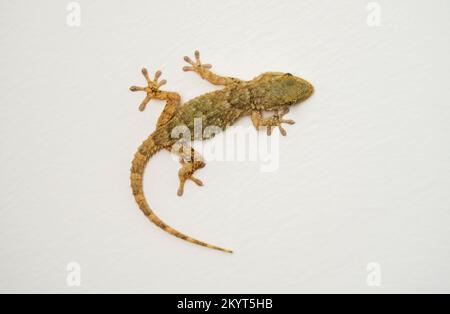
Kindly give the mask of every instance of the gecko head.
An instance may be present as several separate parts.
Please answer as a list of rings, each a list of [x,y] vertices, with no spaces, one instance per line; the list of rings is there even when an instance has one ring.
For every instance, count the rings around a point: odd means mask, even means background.
[[[254,79],[261,83],[261,85],[265,91],[264,96],[266,103],[270,103],[274,107],[279,107],[296,104],[310,96],[314,90],[312,85],[307,81],[299,77],[297,77],[289,73],[277,72],[267,72]]]

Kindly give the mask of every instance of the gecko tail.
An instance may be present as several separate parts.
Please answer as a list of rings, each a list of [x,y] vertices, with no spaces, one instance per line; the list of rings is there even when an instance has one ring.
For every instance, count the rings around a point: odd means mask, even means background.
[[[143,193],[143,175],[145,167],[151,157],[164,147],[156,144],[154,134],[152,134],[140,145],[133,159],[132,163],[130,179],[131,181],[131,186],[134,197],[140,209],[147,217],[154,224],[170,234],[189,242],[198,245],[228,253],[233,253],[233,251],[226,249],[195,239],[180,232],[166,224],[157,216],[153,212],[147,202]]]

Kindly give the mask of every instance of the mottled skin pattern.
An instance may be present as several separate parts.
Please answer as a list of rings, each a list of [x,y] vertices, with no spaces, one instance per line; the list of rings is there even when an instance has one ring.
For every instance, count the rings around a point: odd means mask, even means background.
[[[262,126],[267,127],[267,134],[270,135],[273,127],[278,127],[282,135],[287,135],[281,123],[294,124],[293,120],[284,120],[283,116],[289,111],[287,107],[298,103],[309,97],[313,92],[313,86],[308,82],[289,73],[271,72],[264,73],[249,81],[240,80],[235,78],[219,76],[210,71],[211,64],[201,64],[199,52],[195,51],[195,62],[188,57],[183,58],[191,66],[185,66],[182,70],[196,72],[204,79],[215,85],[222,85],[223,89],[202,95],[193,99],[182,105],[180,102],[181,98],[178,93],[159,90],[161,86],[165,84],[165,80],[158,81],[162,72],[157,71],[152,81],[146,69],[141,70],[147,81],[147,87],[131,86],[130,91],[143,91],[148,93],[138,108],[142,111],[151,99],[166,100],[166,105],[158,120],[156,129],[139,147],[132,162],[131,173],[131,187],[136,201],[143,213],[155,224],[167,232],[189,242],[210,248],[230,253],[233,251],[202,242],[173,229],[156,216],[149,206],[143,194],[143,175],[145,167],[150,157],[160,150],[167,149],[174,151],[174,147],[179,147],[175,150],[180,156],[181,168],[178,173],[180,184],[177,192],[180,197],[183,193],[184,185],[188,179],[200,186],[204,184],[192,175],[196,170],[206,165],[200,155],[191,148],[177,144],[178,138],[171,136],[173,128],[184,125],[188,127],[194,140],[194,119],[201,118],[203,130],[210,126],[216,126],[222,130],[231,125],[239,118],[243,116],[250,116],[253,124],[257,130]],[[270,111],[274,113],[271,118],[263,118],[262,111]]]

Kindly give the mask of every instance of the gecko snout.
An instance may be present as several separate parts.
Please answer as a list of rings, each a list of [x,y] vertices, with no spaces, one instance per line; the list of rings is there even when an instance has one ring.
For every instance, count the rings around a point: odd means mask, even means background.
[[[301,78],[297,77],[296,78],[299,86],[300,92],[300,93],[303,99],[307,98],[313,94],[314,90],[314,89],[313,85],[309,82]]]

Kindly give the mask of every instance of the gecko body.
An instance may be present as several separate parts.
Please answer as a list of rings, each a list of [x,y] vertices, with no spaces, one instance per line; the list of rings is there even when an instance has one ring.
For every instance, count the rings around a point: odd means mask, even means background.
[[[232,251],[195,239],[176,230],[165,223],[155,214],[148,204],[143,193],[143,176],[145,167],[151,156],[164,149],[170,150],[180,156],[181,167],[178,173],[180,182],[177,193],[180,197],[183,193],[185,183],[188,179],[200,186],[204,183],[192,175],[195,171],[206,166],[203,158],[186,143],[180,141],[176,134],[177,127],[182,126],[189,131],[192,140],[196,139],[195,122],[200,121],[203,130],[209,127],[222,130],[231,125],[239,118],[245,116],[250,116],[253,124],[257,130],[262,126],[267,128],[267,134],[270,135],[273,127],[278,127],[282,135],[287,135],[281,124],[294,124],[293,120],[286,120],[282,117],[289,111],[288,107],[301,102],[310,96],[313,92],[313,86],[305,80],[289,73],[275,72],[266,72],[248,81],[241,80],[236,78],[220,76],[211,71],[211,64],[201,64],[199,52],[195,51],[195,62],[188,57],[183,58],[191,66],[185,66],[182,70],[196,72],[204,79],[214,84],[224,86],[221,90],[207,93],[190,100],[181,106],[181,96],[174,92],[160,90],[161,86],[165,84],[165,80],[159,80],[161,72],[157,71],[152,81],[148,75],[148,71],[144,68],[142,72],[147,82],[147,87],[131,86],[130,91],[144,91],[147,95],[138,108],[142,111],[151,99],[157,99],[166,101],[165,107],[157,122],[156,130],[140,145],[133,158],[130,175],[132,192],[139,207],[151,222],[174,236],[195,244],[222,251],[232,253]],[[263,118],[262,111],[269,111],[275,114],[269,118]],[[210,137],[203,135],[202,140]]]

